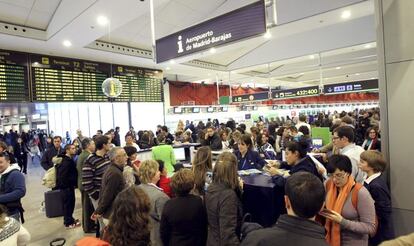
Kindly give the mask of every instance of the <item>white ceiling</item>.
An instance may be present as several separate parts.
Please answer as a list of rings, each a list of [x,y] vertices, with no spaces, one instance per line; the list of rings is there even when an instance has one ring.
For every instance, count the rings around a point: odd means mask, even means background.
[[[0,22],[7,23],[44,30],[43,38],[33,39],[20,34],[13,35],[0,31],[0,48],[6,49],[41,53],[129,65],[163,69],[166,77],[173,80],[192,81],[215,81],[216,76],[224,83],[238,84],[253,83],[275,86],[297,87],[310,84],[339,82],[350,79],[367,79],[377,76],[375,37],[375,28],[373,0],[313,0],[310,6],[308,0],[277,0],[278,13],[280,24],[269,29],[272,35],[271,40],[258,37],[219,48],[216,53],[203,52],[176,60],[176,64],[165,63],[157,65],[150,59],[123,54],[118,54],[103,50],[96,50],[86,47],[97,40],[151,51],[151,41],[149,1],[125,0],[120,1],[106,0],[0,0]],[[155,37],[159,38],[253,2],[253,0],[155,0]],[[214,70],[188,63],[191,59],[219,65],[228,71]],[[95,19],[100,15],[105,15],[111,20],[111,24],[105,27],[98,26]],[[346,20],[341,19],[341,13],[345,10],[351,11],[351,17]],[[64,48],[61,43],[67,39],[73,43],[72,47]]]
[[[46,30],[49,23],[61,0],[0,0],[0,22],[4,22],[38,29],[42,30]]]

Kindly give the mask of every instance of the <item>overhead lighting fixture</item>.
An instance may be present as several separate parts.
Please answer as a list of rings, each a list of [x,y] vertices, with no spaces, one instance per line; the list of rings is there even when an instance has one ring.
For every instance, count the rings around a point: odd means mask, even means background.
[[[109,19],[105,16],[101,15],[102,16],[98,16],[97,19],[97,23],[101,26],[105,26],[109,23]]]
[[[378,79],[374,77],[371,77],[373,78],[369,78],[372,79]]]
[[[168,70],[172,69],[169,67],[164,68],[167,70]]]
[[[269,39],[272,37],[272,36],[269,30],[264,34],[264,38]]]
[[[341,67],[336,67],[337,70],[341,69]]]
[[[175,64],[175,60],[170,60],[170,64]]]
[[[357,73],[354,75],[358,76],[361,74]]]
[[[309,59],[315,59],[315,55],[311,55],[310,54]]]
[[[342,12],[341,17],[343,19],[348,19],[351,15],[351,11],[347,10],[346,10]]]
[[[210,48],[209,52],[210,50],[210,53],[214,53],[212,54],[216,53],[216,49],[213,47],[214,48]]]
[[[154,71],[155,74],[158,74],[158,71]]]
[[[372,47],[372,45],[371,44],[367,44],[363,47],[367,49]]]
[[[63,43],[64,46],[67,47],[71,47],[72,45],[72,43],[68,40],[64,40]]]

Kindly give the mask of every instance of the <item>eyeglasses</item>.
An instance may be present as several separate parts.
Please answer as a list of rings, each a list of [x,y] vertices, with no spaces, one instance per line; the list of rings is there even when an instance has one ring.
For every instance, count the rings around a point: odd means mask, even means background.
[[[328,176],[329,178],[342,179],[346,176],[346,173],[336,173],[334,174],[328,174]]]

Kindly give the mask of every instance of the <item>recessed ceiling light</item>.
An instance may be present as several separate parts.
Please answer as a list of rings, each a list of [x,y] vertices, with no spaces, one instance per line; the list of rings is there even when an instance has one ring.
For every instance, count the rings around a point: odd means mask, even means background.
[[[314,59],[315,57],[315,55],[310,55],[309,57],[310,59]]]
[[[354,75],[358,76],[361,74],[357,73]]]
[[[68,47],[72,46],[72,43],[68,40],[64,40],[62,44],[66,47]]]
[[[363,47],[367,49],[372,47],[372,45],[371,44],[367,44]]]
[[[101,26],[105,26],[109,23],[109,19],[105,16],[101,15],[102,16],[98,16],[97,19],[97,23]]]
[[[158,71],[156,71],[153,73],[158,74]]]
[[[336,67],[337,70],[341,69],[341,67]]]
[[[216,53],[216,49],[213,47],[214,48],[210,48],[209,52],[210,50],[210,53],[214,53],[212,54]]]
[[[269,39],[273,36],[271,34],[270,31],[267,31],[264,35],[264,38]]]
[[[170,64],[175,64],[175,60],[170,60]]]
[[[343,19],[348,19],[351,15],[351,11],[347,10],[346,10],[342,12],[341,17]]]
[[[170,67],[167,67],[164,69],[169,70],[170,70]]]

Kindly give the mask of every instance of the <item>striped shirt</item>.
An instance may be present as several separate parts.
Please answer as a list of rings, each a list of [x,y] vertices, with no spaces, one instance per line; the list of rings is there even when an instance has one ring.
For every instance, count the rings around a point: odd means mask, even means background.
[[[104,157],[96,155],[96,153],[92,153],[85,161],[82,170],[82,184],[85,192],[89,193],[89,196],[96,200],[99,198],[99,193],[101,188],[102,178],[106,170],[110,163],[110,161],[106,155]]]

